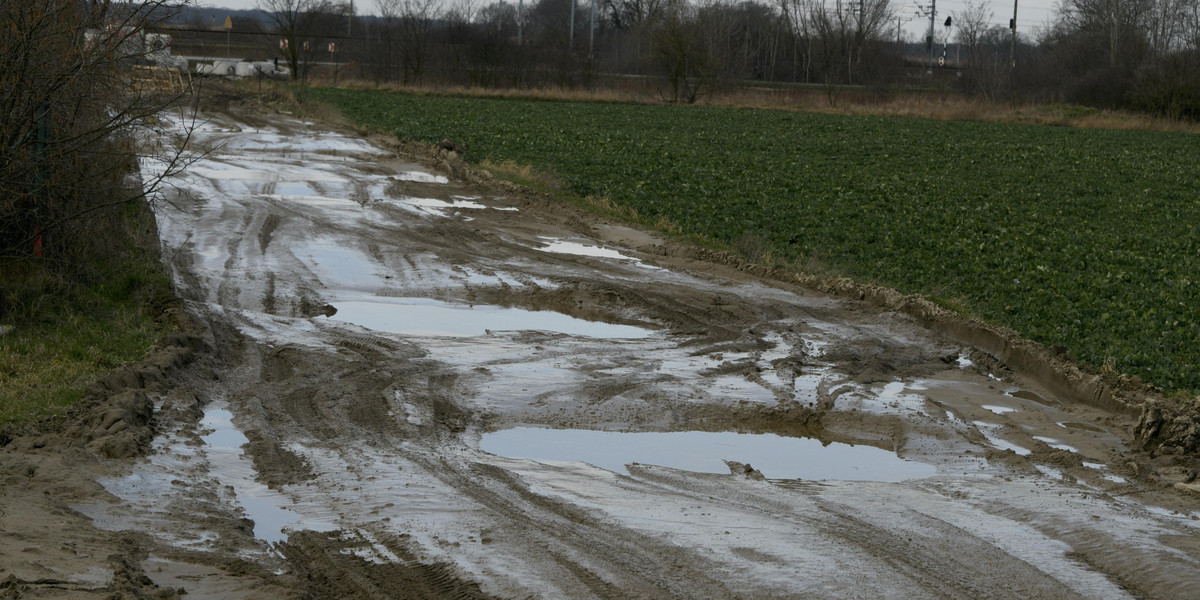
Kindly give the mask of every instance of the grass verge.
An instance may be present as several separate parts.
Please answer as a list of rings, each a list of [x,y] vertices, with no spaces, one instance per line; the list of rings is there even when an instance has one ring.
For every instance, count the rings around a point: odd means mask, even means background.
[[[87,264],[74,264],[70,273],[59,272],[51,265],[33,260],[4,268],[2,324],[13,329],[0,338],[0,427],[21,427],[49,417],[60,415],[83,396],[84,387],[108,372],[143,357],[159,338],[173,330],[174,324],[162,318],[166,307],[174,300],[169,280],[157,258],[157,238],[153,233],[153,218],[146,206],[127,206],[104,224],[118,228],[112,237],[121,241],[104,253],[93,254]]]

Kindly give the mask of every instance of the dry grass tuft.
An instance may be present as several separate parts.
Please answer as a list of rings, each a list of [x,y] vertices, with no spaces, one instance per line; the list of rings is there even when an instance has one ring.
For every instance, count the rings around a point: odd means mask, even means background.
[[[587,204],[597,208],[604,212],[617,215],[628,220],[637,221],[641,220],[639,213],[634,207],[617,204],[607,197],[588,196],[582,199]]]
[[[496,176],[534,189],[544,193],[562,189],[561,183],[551,175],[540,171],[529,165],[522,165],[510,160],[496,161],[485,159],[479,163],[480,167]]]

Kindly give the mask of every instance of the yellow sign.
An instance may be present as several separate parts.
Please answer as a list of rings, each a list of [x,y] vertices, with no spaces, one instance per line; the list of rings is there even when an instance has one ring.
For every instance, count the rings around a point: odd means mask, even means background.
[[[224,24],[224,28],[228,30],[233,28],[233,26],[230,15],[229,17],[228,15],[227,17]]]

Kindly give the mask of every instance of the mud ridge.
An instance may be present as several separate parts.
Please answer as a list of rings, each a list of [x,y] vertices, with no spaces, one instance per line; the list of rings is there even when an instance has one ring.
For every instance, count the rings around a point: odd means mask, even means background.
[[[23,452],[81,445],[94,455],[103,458],[131,458],[142,455],[148,448],[155,432],[153,427],[154,405],[148,394],[165,392],[172,387],[173,380],[179,372],[209,350],[209,344],[196,334],[182,333],[166,336],[147,357],[136,363],[123,367],[88,386],[82,399],[62,416],[49,418],[25,427],[0,430],[0,447]]]
[[[352,534],[324,534],[313,532],[302,532],[292,536],[280,549],[300,578],[305,581],[309,599],[374,599],[445,598],[466,600],[494,598],[482,592],[479,584],[458,578],[452,566],[439,563],[423,563],[416,559],[404,539],[389,539],[380,541],[397,560],[386,564],[371,563],[354,556],[350,551],[360,543]]]

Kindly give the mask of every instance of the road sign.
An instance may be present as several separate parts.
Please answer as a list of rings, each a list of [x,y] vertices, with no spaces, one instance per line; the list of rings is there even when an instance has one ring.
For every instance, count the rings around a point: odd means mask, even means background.
[[[232,21],[230,16],[227,16],[227,17],[224,23],[224,28],[230,31],[233,27]]]

